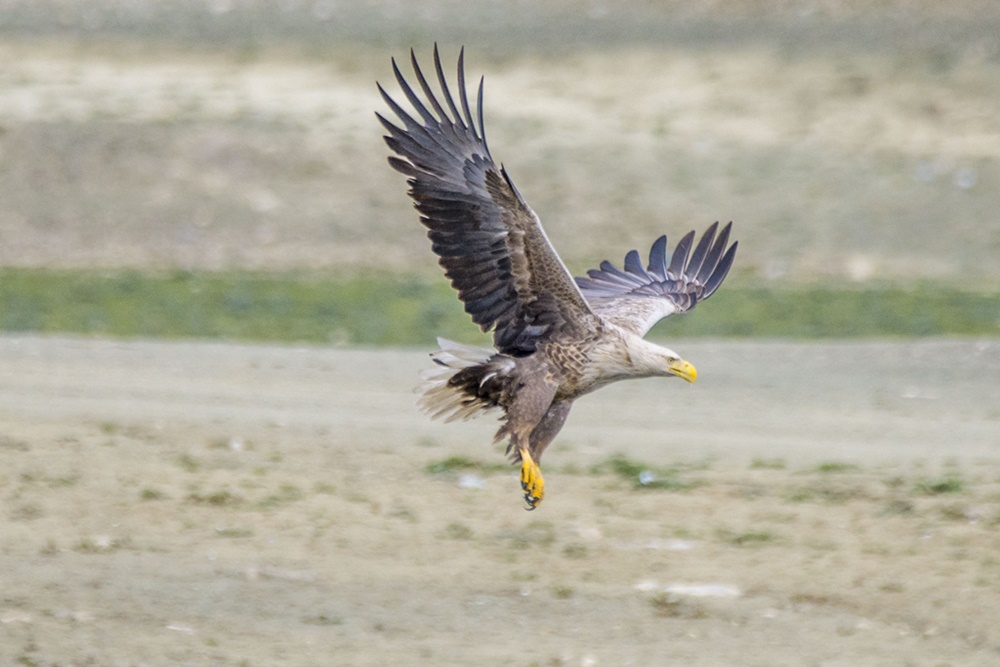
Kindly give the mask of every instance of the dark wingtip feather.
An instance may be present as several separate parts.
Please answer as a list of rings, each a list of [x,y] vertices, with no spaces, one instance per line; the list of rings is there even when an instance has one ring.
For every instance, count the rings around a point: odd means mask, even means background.
[[[485,133],[484,114],[484,88],[485,76],[481,76],[479,83],[477,97],[477,113],[480,139],[485,149],[487,156],[490,156],[490,152]]]
[[[715,237],[719,222],[715,222],[703,233],[689,259],[685,267],[685,273],[693,277],[697,275],[701,269],[708,254]]]
[[[678,279],[683,273],[687,262],[691,244],[695,234],[693,230],[685,234],[677,245],[674,250],[668,270],[671,278]]]
[[[728,243],[729,233],[729,226],[727,225],[718,236],[715,240],[706,257],[699,271],[694,277],[695,281],[705,283],[713,273]]]
[[[381,85],[377,83],[377,87],[383,100],[404,125],[406,125],[409,130],[413,131],[420,128],[419,124],[390,96]],[[393,130],[387,126],[390,132]]]
[[[458,127],[464,129],[464,125],[461,119],[460,113],[455,103],[446,79],[440,57],[439,51],[436,43],[435,43],[433,56],[435,69],[439,85],[446,103],[451,111],[450,120]]]
[[[705,284],[705,293],[702,298],[707,298],[715,292],[726,278],[734,260],[738,246],[738,242],[734,242],[722,257],[711,276],[707,280]]]
[[[420,67],[413,49],[410,49],[411,64],[420,86],[426,98],[432,105],[440,120],[447,121],[448,117],[428,83]]]
[[[387,159],[391,167],[397,171],[407,176],[412,177],[417,176],[419,173],[410,162],[390,155]]]
[[[392,62],[394,74],[401,89],[409,102],[422,118],[426,124],[431,125],[437,124],[438,120],[428,109],[406,80],[393,58]],[[422,79],[422,75],[417,64],[416,58],[411,48],[411,58],[418,80]]]
[[[380,82],[376,82],[377,89],[381,97],[390,107],[397,106],[394,101],[381,84]],[[377,111],[376,113],[381,119],[381,116]]]
[[[648,271],[659,278],[666,279],[666,261],[667,239],[667,235],[661,235],[653,244],[650,249],[649,258]]]
[[[383,137],[388,141],[390,138],[406,133],[391,121],[386,118],[379,112],[375,112],[376,117],[385,130],[389,132],[389,136]]]
[[[468,102],[465,73],[464,68],[464,46],[460,52],[457,69],[458,71],[458,78],[459,94],[462,111],[465,121],[470,128],[474,136],[479,138],[477,133]]]
[[[637,250],[633,249],[626,254],[623,265],[626,272],[640,276],[645,277],[646,273],[643,267]]]

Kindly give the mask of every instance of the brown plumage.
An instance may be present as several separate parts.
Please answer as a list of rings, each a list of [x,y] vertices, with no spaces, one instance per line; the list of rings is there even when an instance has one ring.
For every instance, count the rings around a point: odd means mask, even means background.
[[[679,376],[693,383],[696,369],[670,350],[643,340],[645,333],[662,317],[689,310],[713,293],[727,276],[738,244],[728,245],[731,222],[719,232],[717,223],[710,226],[693,250],[694,231],[683,237],[667,262],[667,237],[663,236],[652,245],[648,265],[644,268],[635,249],[626,254],[622,271],[608,262],[574,280],[550,244],[535,213],[527,205],[503,167],[495,164],[486,142],[483,121],[483,79],[479,83],[475,119],[470,108],[464,74],[464,51],[458,56],[457,103],[449,88],[435,45],[434,64],[439,93],[430,86],[411,50],[411,62],[422,97],[410,86],[393,60],[393,74],[416,116],[407,112],[379,85],[380,94],[403,126],[376,114],[388,133],[384,140],[396,155],[389,158],[391,166],[406,176],[409,190],[439,261],[475,323],[493,334],[494,352],[439,339],[441,350],[432,356],[439,367],[427,375],[422,405],[434,418],[465,419],[499,407],[505,415],[496,440],[509,439],[507,453],[521,463],[521,480],[528,509],[534,509],[544,496],[544,484],[537,462],[562,427],[575,399],[615,380],[651,376]]]

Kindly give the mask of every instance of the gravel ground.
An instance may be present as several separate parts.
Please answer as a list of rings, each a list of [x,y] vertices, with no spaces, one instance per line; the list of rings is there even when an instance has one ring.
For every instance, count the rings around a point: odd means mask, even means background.
[[[0,545],[0,664],[69,665],[439,664],[612,665],[993,665],[1000,659],[1000,561],[1000,416],[995,399],[1000,340],[814,344],[674,342],[701,370],[697,385],[651,380],[609,387],[581,401],[545,461],[548,498],[534,514],[523,512],[515,473],[489,445],[490,421],[447,425],[429,421],[415,410],[412,388],[427,359],[422,350],[376,351],[24,337],[0,338]],[[615,473],[612,459],[645,468],[647,485]]]

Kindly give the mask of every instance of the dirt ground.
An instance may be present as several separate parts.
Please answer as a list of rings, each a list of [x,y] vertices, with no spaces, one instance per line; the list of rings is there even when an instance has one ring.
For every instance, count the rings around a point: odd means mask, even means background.
[[[887,343],[759,343],[679,341],[674,344],[701,371],[698,384],[649,380],[610,387],[580,401],[543,465],[549,497],[533,514],[522,511],[516,475],[489,444],[491,420],[456,424],[431,423],[415,407],[413,389],[427,360],[424,350],[355,350],[6,336],[0,340],[0,660],[1,665],[735,665],[996,665],[1000,657],[1000,428],[1000,340]],[[643,478],[615,474],[615,462],[646,468]]]
[[[505,665],[583,667],[618,665],[1000,665],[1000,339],[861,343],[670,342],[700,370],[697,385],[651,380],[611,387],[581,401],[543,463],[548,498],[533,514],[522,510],[516,475],[490,443],[494,423],[440,424],[417,413],[413,391],[428,351],[118,341],[7,335],[0,339],[0,665]],[[742,249],[732,280],[747,284],[935,281],[988,291],[1000,283],[1000,63],[995,2],[751,2],[573,3],[422,2],[32,2],[6,2],[0,16],[0,265],[168,271],[237,269],[438,275],[400,178],[386,166],[374,81],[392,82],[389,60],[415,46],[423,59],[436,39],[450,61],[465,43],[469,78],[485,74],[489,140],[575,272],[667,234],[734,219]]]

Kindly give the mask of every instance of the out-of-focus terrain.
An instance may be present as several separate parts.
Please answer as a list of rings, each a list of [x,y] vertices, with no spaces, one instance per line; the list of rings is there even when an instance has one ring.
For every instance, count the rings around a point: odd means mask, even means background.
[[[373,111],[385,108],[373,88],[376,78],[395,91],[388,58],[405,58],[411,45],[428,64],[433,41],[439,41],[450,73],[462,43],[471,81],[485,73],[487,131],[495,157],[504,162],[574,272],[668,234],[732,219],[742,244],[738,269],[752,281],[787,283],[933,280],[992,290],[1000,283],[1000,82],[1000,11],[990,2],[943,7],[929,2],[843,3],[662,3],[519,3],[511,12],[494,3],[219,2],[11,3],[0,17],[0,201],[0,264],[8,266],[303,270],[432,275],[436,272],[398,175],[388,169]]]
[[[344,350],[195,343],[129,342],[19,336],[0,338],[0,665],[383,665],[387,664],[486,665],[995,665],[1000,657],[1000,459],[995,381],[1000,372],[999,342],[825,343],[676,342],[702,373],[697,385],[653,380],[619,384],[582,399],[543,463],[548,497],[534,513],[524,512],[516,473],[490,443],[492,420],[444,425],[417,413],[411,389],[427,357],[408,350]]]
[[[188,317],[215,337],[246,338],[240,316],[320,317],[332,344],[379,339],[377,307],[437,332],[451,313],[409,307],[440,273],[380,137],[376,78],[394,92],[389,57],[406,61],[411,45],[427,64],[436,40],[450,69],[464,44],[470,82],[486,75],[486,124],[491,147],[542,219],[553,242],[575,273],[656,239],[732,219],[741,245],[736,267],[723,289],[738,292],[879,286],[925,294],[940,286],[987,300],[1000,286],[1000,4],[986,0],[950,4],[920,0],[780,2],[436,2],[11,0],[0,3],[0,273],[16,290],[0,291],[0,340],[0,666],[141,665],[814,665],[994,665],[1000,663],[1000,370],[997,338],[837,342],[669,341],[699,368],[699,384],[645,381],[610,387],[582,400],[544,461],[548,498],[533,515],[522,511],[516,476],[490,442],[492,421],[444,425],[417,414],[413,390],[427,349],[354,349],[46,337],[32,331],[110,331],[105,322],[129,317],[136,293],[155,305],[157,284],[177,296],[162,313],[143,312],[138,335],[168,335]],[[218,292],[227,316],[215,326],[212,300],[184,302],[184,290]],[[49,328],[39,292],[64,290]],[[350,294],[326,308],[311,280]],[[949,310],[939,305],[915,331],[938,331]],[[306,320],[285,339],[324,340]],[[307,285],[291,296],[276,294],[298,279]],[[356,340],[343,323],[361,318]]]

